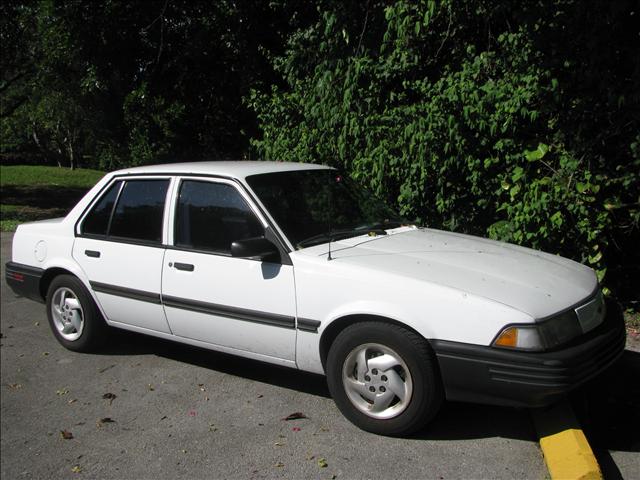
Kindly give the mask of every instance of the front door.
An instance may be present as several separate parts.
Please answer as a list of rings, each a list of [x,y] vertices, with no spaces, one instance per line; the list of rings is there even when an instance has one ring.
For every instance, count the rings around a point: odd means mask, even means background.
[[[292,266],[231,257],[230,246],[233,241],[264,235],[265,223],[251,207],[251,203],[232,181],[183,178],[180,182],[173,213],[173,248],[169,247],[165,255],[162,272],[162,298],[171,331],[176,335],[233,349],[285,360],[295,360],[295,292]]]

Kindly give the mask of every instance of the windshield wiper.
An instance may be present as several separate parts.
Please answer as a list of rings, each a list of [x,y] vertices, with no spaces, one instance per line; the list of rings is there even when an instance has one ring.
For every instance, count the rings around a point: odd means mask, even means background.
[[[377,236],[387,235],[386,229],[387,230],[400,227],[406,224],[397,221],[389,221],[391,222],[378,223],[359,226],[355,228],[334,230],[330,232],[325,232],[309,237],[298,242],[296,246],[300,248],[322,243],[325,241],[328,242],[362,235]]]
[[[398,221],[386,221],[384,222],[376,223],[371,225],[367,225],[359,228],[365,231],[370,232],[374,232],[378,234],[386,234],[386,230],[397,228],[408,224]]]
[[[299,247],[303,247],[310,246],[316,244],[323,243],[323,241],[333,241],[350,237],[364,234],[364,231],[360,230],[348,229],[342,229],[340,230],[334,230],[330,232],[325,232],[309,237],[298,242],[297,245]]]

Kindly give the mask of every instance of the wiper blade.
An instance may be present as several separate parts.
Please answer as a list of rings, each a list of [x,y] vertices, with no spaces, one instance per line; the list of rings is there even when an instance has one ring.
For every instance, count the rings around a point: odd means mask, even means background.
[[[332,241],[363,235],[377,236],[380,235],[387,235],[387,230],[396,228],[408,225],[408,223],[393,220],[395,221],[386,221],[369,225],[362,225],[355,228],[334,230],[330,232],[325,232],[309,237],[298,242],[296,247],[301,248],[325,242]]]
[[[296,247],[306,247],[315,244],[323,243],[325,241],[334,241],[351,237],[369,234],[371,232],[381,235],[387,234],[384,230],[378,229],[372,229],[368,228],[347,229],[335,230],[329,232],[325,232],[309,237],[298,242]]]
[[[372,231],[378,233],[381,231],[385,233],[382,234],[386,234],[386,230],[388,230],[400,227],[407,225],[408,224],[398,221],[387,221],[383,222],[377,223],[370,225],[361,228],[367,231]]]

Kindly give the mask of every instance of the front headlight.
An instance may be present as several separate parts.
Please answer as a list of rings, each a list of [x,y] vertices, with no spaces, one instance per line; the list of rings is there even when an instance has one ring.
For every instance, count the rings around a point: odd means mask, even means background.
[[[512,325],[505,327],[497,336],[492,345],[496,347],[533,351],[538,351],[550,349],[563,344],[575,338],[583,333],[577,316],[574,310],[569,310],[538,324]]]

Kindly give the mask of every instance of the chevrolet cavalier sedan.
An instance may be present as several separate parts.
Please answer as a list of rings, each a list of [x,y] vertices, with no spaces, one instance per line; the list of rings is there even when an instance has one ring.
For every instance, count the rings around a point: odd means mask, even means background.
[[[405,435],[420,429],[435,415],[444,399],[529,407],[545,406],[607,368],[624,352],[625,332],[620,311],[605,303],[593,270],[574,261],[510,244],[422,227],[408,222],[335,169],[318,165],[248,161],[185,163],[133,168],[109,173],[63,218],[20,225],[13,239],[12,261],[6,264],[6,280],[16,294],[44,302],[52,332],[63,346],[74,351],[92,351],[105,342],[111,326],[324,375],[332,395],[341,412],[359,428],[385,435]]]

